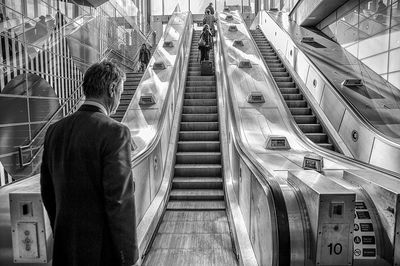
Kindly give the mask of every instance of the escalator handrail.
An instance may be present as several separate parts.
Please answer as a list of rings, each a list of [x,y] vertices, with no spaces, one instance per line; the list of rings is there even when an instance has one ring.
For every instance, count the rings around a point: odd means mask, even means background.
[[[139,164],[151,154],[156,147],[161,137],[162,130],[166,122],[166,116],[169,106],[168,104],[164,104],[161,111],[161,114],[156,126],[156,131],[155,135],[149,143],[138,153],[131,158],[132,164],[132,168]],[[176,72],[181,70],[175,63],[170,75],[170,82],[169,82],[165,100],[164,99],[164,103],[168,103],[171,96],[172,86],[172,81],[175,77]],[[183,33],[191,29],[192,21],[192,15],[190,11],[188,11],[188,15],[186,19],[186,22]],[[185,34],[182,34],[180,37],[179,43],[177,51],[181,51],[183,48],[183,43],[182,39]],[[164,34],[167,34],[171,26],[170,24],[172,20],[173,13],[171,17],[170,21],[167,26]],[[189,43],[189,49],[191,40],[187,40]]]
[[[240,132],[235,113],[236,113],[232,98],[230,83],[226,82],[224,88],[227,100],[227,104],[229,109],[229,116],[233,130],[231,131],[232,141],[240,157],[246,164],[257,179],[263,184],[270,188],[273,196],[276,215],[277,238],[279,249],[278,259],[279,265],[290,265],[290,239],[289,220],[285,200],[279,183],[274,178],[254,157],[247,149],[245,145],[242,141],[239,132]],[[221,52],[219,55],[223,64],[222,68],[227,69],[227,64],[224,55],[225,55],[224,48],[226,44],[223,40],[221,30],[218,30],[217,33],[220,40]],[[221,29],[220,18],[217,22],[220,29]],[[226,80],[228,80],[227,74],[224,73]]]

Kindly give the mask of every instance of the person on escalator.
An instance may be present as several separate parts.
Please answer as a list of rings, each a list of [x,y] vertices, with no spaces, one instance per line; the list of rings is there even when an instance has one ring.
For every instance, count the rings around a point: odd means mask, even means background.
[[[215,28],[214,23],[216,22],[216,18],[212,15],[210,14],[210,10],[207,9],[205,15],[203,19],[203,25],[209,25],[210,30],[212,34],[212,36],[215,36]]]
[[[145,71],[150,60],[151,55],[150,51],[147,47],[145,43],[143,43],[141,48],[140,50],[139,57],[140,65],[139,72],[143,72]]]
[[[201,54],[200,64],[203,60],[209,60],[209,52],[213,45],[213,39],[212,34],[209,29],[209,25],[207,24],[205,25],[204,25],[202,33],[201,32],[200,38],[198,44],[198,49],[200,50]]]

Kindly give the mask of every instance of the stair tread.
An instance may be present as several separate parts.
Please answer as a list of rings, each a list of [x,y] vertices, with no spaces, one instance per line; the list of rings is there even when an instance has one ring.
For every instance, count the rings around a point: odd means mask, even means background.
[[[211,210],[225,210],[225,202],[221,200],[205,201],[194,201],[187,200],[183,201],[169,201],[167,207],[168,210],[175,210],[190,209]]]
[[[175,168],[193,168],[191,169],[200,168],[210,168],[208,169],[215,168],[222,168],[222,165],[220,164],[177,164],[176,163]]]
[[[185,195],[192,196],[190,195],[197,196],[205,196],[209,195],[222,196],[224,195],[224,191],[221,189],[172,189],[170,194],[172,195],[170,196],[176,196]]]

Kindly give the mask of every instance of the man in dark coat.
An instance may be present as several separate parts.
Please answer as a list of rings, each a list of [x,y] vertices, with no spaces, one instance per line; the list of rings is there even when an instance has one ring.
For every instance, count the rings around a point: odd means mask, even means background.
[[[124,125],[114,120],[109,117],[118,107],[123,88],[125,76],[117,66],[110,62],[104,61],[91,66],[84,75],[83,90],[87,100],[76,113],[62,119],[49,127],[45,139],[41,171],[41,190],[43,202],[48,213],[54,237],[53,266],[63,265],[67,266],[124,265],[134,265],[138,259],[134,194],[134,184],[131,168],[131,139],[130,130]]]

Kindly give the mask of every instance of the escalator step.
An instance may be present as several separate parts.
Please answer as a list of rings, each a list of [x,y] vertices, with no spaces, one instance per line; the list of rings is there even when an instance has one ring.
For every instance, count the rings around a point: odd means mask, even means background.
[[[182,141],[219,141],[219,131],[180,131],[179,134],[179,140]]]
[[[217,99],[184,99],[184,106],[217,106]]]
[[[183,114],[196,114],[196,113],[200,114],[213,113],[217,113],[217,107],[216,105],[214,106],[183,106]]]
[[[191,93],[185,93],[185,99],[216,99],[216,92],[207,92],[197,93],[193,93],[189,92]]]
[[[221,153],[219,152],[177,152],[176,155],[176,163],[179,164],[220,164],[221,162]]]
[[[218,177],[175,177],[173,180],[172,188],[175,189],[222,189],[222,178]]]
[[[305,133],[321,133],[322,131],[322,126],[319,124],[298,124],[299,128]]]
[[[290,111],[292,115],[311,115],[312,113],[311,109],[307,107],[308,108],[289,108]]]
[[[214,211],[219,210],[225,210],[225,203],[222,199],[221,201],[169,201],[167,205],[167,210],[172,210],[176,211],[183,210],[210,210]]]
[[[306,133],[305,135],[312,141],[315,143],[328,143],[328,138],[326,134],[324,133]]]
[[[178,152],[219,152],[220,150],[220,141],[178,141]]]
[[[297,116],[293,116],[295,121],[297,122],[295,123],[302,124],[312,124],[316,123],[316,119],[315,115],[295,115]]]
[[[180,125],[180,130],[183,131],[218,131],[219,129],[219,123],[217,122],[181,122]]]
[[[198,176],[211,177],[217,177],[221,176],[221,170],[222,166],[219,164],[176,164],[175,167],[175,174],[174,172],[175,177],[194,177]]]
[[[206,201],[208,200],[212,201],[219,200],[223,200],[224,198],[224,191],[221,189],[172,189],[170,193],[170,200],[202,200]]]
[[[218,114],[182,114],[181,119],[182,122],[218,122]]]
[[[286,100],[303,100],[303,95],[301,94],[282,94],[283,98]]]
[[[304,100],[300,101],[292,101],[290,100],[286,101],[286,103],[289,108],[298,108],[307,107],[307,101]]]

